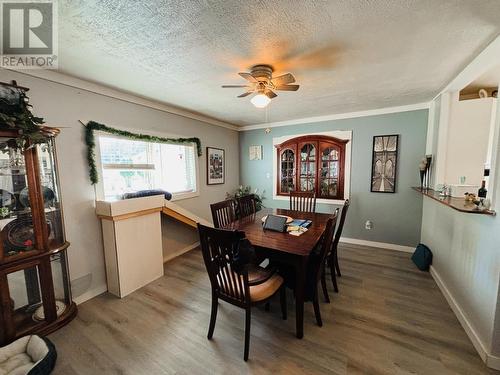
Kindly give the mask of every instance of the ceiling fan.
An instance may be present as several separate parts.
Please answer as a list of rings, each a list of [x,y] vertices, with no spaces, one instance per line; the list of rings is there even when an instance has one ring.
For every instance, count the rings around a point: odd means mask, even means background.
[[[292,91],[296,91],[299,89],[299,85],[293,85],[295,79],[293,75],[289,73],[272,78],[273,68],[268,65],[256,65],[251,68],[250,73],[246,72],[237,73],[242,77],[248,81],[248,83],[244,85],[223,85],[222,88],[245,88],[248,90],[242,94],[238,95],[239,98],[248,96],[255,93],[256,95],[251,100],[252,104],[259,108],[264,108],[277,94],[272,90]]]

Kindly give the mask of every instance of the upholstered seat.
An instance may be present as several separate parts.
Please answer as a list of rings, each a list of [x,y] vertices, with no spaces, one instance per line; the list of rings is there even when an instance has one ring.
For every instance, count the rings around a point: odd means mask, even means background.
[[[284,280],[282,277],[277,274],[275,274],[265,282],[256,285],[252,285],[249,287],[250,291],[250,298],[252,302],[257,302],[265,300],[269,298],[275,294],[280,288],[283,284]]]
[[[272,296],[280,287],[284,281],[282,277],[275,273],[275,269],[268,269],[258,266],[252,266],[254,265],[248,267],[248,275],[250,295],[250,300],[253,302],[259,302]],[[218,273],[218,278],[221,280],[228,276],[222,271]],[[240,289],[235,285],[235,291]]]

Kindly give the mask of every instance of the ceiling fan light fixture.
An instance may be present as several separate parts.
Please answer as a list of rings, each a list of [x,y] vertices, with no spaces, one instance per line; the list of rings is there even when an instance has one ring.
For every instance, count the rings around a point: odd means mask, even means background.
[[[251,103],[257,108],[265,108],[271,101],[271,99],[269,97],[262,93],[260,93],[256,95],[251,99]]]

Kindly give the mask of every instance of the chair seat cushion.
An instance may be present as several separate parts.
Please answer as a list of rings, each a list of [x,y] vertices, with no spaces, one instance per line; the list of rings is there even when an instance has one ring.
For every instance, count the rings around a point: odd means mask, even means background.
[[[32,335],[23,337],[0,349],[0,375],[42,375],[49,374],[54,368],[57,356],[54,345],[47,338],[42,338],[36,335]]]
[[[252,302],[257,302],[262,301],[270,297],[276,293],[282,285],[284,281],[282,277],[277,274],[275,274],[265,282],[256,285],[252,285],[249,287],[250,291],[250,297]]]

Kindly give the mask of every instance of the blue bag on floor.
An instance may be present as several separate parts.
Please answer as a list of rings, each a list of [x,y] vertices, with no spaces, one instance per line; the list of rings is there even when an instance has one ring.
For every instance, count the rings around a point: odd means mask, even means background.
[[[431,251],[427,246],[423,244],[419,244],[416,248],[415,252],[413,254],[411,259],[420,270],[424,271],[428,271],[430,266],[432,262],[433,255]]]

